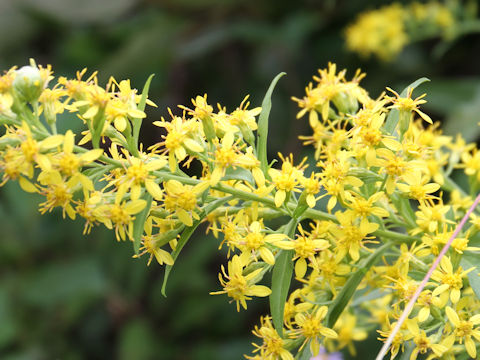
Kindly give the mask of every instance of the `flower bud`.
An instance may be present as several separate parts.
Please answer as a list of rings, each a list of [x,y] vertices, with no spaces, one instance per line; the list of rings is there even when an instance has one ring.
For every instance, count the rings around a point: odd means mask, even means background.
[[[241,131],[243,139],[250,145],[255,146],[255,137],[252,131],[248,126],[247,124],[244,123],[238,124]]]
[[[14,90],[21,101],[30,102],[30,103],[36,101],[40,96],[43,90],[46,85],[46,80],[42,78],[42,75],[38,67],[34,66],[24,66],[16,71],[15,78],[13,82],[13,86]]]
[[[358,109],[358,102],[356,98],[350,94],[346,92],[339,92],[332,100],[333,102],[339,111],[345,114],[350,114],[355,113]]]
[[[307,205],[306,197],[307,195],[305,191],[303,191],[299,199],[297,206],[294,211],[293,216],[294,218],[298,219],[309,207],[308,203]]]
[[[408,110],[399,110],[399,118],[398,127],[401,138],[402,140],[404,135],[408,130],[413,116],[412,115],[412,111]]]
[[[216,137],[214,124],[212,119],[210,115],[205,115],[207,116],[203,116],[199,119],[201,119],[204,132],[205,135],[207,139],[207,141],[210,141]]]

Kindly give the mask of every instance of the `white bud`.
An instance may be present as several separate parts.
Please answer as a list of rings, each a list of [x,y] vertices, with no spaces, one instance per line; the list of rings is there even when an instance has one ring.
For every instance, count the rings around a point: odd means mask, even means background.
[[[32,102],[38,99],[42,92],[46,84],[46,82],[42,77],[40,70],[35,66],[24,66],[16,71],[15,78],[13,82],[13,87],[18,96],[20,100],[28,102]]]

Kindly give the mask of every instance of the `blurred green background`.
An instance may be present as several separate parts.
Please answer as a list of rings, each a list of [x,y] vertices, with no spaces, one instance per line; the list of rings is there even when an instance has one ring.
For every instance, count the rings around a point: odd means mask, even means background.
[[[354,20],[358,13],[390,2],[384,1],[351,1],[199,0],[0,0],[0,67],[5,70],[14,65],[23,66],[31,56],[41,64],[52,64],[56,75],[73,76],[79,69],[99,70],[100,82],[105,83],[111,74],[118,79],[130,78],[134,87],[141,88],[149,74],[156,73],[150,95],[159,106],[148,110],[148,118],[154,121],[167,114],[166,107],[187,104],[198,94],[208,93],[210,104],[219,102],[232,111],[247,93],[251,95],[252,106],[259,106],[271,79],[282,70],[288,73],[275,90],[270,130],[269,149],[271,158],[279,151],[295,153],[296,160],[306,153],[296,136],[308,133],[308,122],[294,120],[297,109],[290,96],[303,97],[304,88],[316,71],[331,61],[348,70],[348,79],[360,66],[368,75],[362,83],[372,96],[377,96],[387,85],[397,90],[424,75],[433,80],[420,89],[428,93],[426,109],[435,119],[443,120],[446,134],[461,132],[471,141],[477,140],[480,105],[480,35],[472,33],[456,40],[440,58],[430,55],[440,39],[430,39],[410,45],[391,63],[381,63],[375,59],[365,60],[345,50],[344,27]],[[133,260],[131,243],[117,243],[112,232],[99,228],[87,236],[82,236],[83,224],[61,219],[61,211],[41,217],[36,209],[40,198],[21,192],[17,184],[7,184],[0,192],[0,359],[220,359],[240,359],[244,353],[250,353],[253,337],[250,332],[260,315],[268,311],[267,301],[252,302],[247,312],[237,313],[226,297],[208,295],[219,288],[217,273],[226,256],[217,251],[218,241],[200,231],[184,250],[170,278],[167,299],[160,294],[163,271],[155,262],[147,269],[146,258]],[[146,123],[143,133],[145,145],[158,141],[160,134]],[[378,343],[360,345],[358,358],[370,358]],[[65,117],[63,128],[79,126],[78,121]]]

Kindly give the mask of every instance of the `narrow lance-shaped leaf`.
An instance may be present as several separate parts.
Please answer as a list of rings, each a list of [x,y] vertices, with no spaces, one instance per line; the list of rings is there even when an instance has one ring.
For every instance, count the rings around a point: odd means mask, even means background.
[[[140,248],[141,238],[144,230],[144,226],[148,215],[150,211],[152,202],[152,197],[147,191],[144,196],[144,198],[147,202],[146,206],[141,212],[137,214],[133,224],[133,239],[134,251],[137,256]]]
[[[149,88],[152,80],[155,74],[151,74],[148,78],[143,88],[141,97],[139,102],[137,106],[138,110],[143,111],[144,111],[146,104],[146,103],[148,96]],[[135,144],[138,148],[138,140],[142,119],[138,118],[134,118],[132,119],[133,123],[133,139],[134,137],[136,144]]]
[[[106,118],[105,115],[105,108],[103,107],[99,109],[97,113],[94,117],[92,121],[92,135],[91,133],[92,139],[92,144],[95,149],[98,149],[100,146],[100,140],[101,136],[105,123]]]
[[[407,222],[408,226],[412,227],[416,227],[416,217],[411,205],[409,199],[402,196],[401,195],[393,194],[390,198],[392,202],[398,210],[400,214],[402,214],[404,218]]]
[[[269,116],[272,104],[271,101],[271,97],[274,89],[279,79],[287,73],[281,72],[273,79],[266,93],[262,103],[262,110],[259,117],[257,135],[257,154],[261,164],[261,168],[266,177],[269,178],[268,173],[267,146],[268,128]]]
[[[475,294],[478,299],[480,299],[480,278],[479,274],[480,270],[480,255],[471,253],[466,252],[465,251],[459,264],[462,266],[463,270],[467,270],[475,266],[475,270],[470,272],[467,274],[469,281],[471,287]]]
[[[312,358],[312,354],[310,348],[310,346],[304,346],[303,348],[295,357],[296,360],[309,360]]]
[[[350,277],[344,285],[342,289],[329,307],[329,311],[327,315],[327,327],[332,328],[347,305],[353,296],[357,288],[368,271],[376,262],[386,249],[392,245],[388,243],[376,249],[365,261],[364,264],[360,265],[358,270],[353,274]]]
[[[398,123],[399,119],[399,110],[397,109],[391,109],[385,123],[384,127],[388,135],[389,134],[393,134]],[[425,82],[431,81],[427,78],[425,77],[421,77],[423,78],[418,79],[409,85],[405,88],[403,90],[400,95],[402,97],[406,97],[408,94],[409,88],[413,90],[420,85]]]
[[[206,205],[199,217],[199,219],[194,221],[192,226],[186,228],[182,233],[177,243],[176,248],[172,253],[172,257],[175,262],[179,254],[183,248],[190,238],[193,233],[206,216],[216,209],[234,198],[234,196],[227,196],[214,201]],[[165,268],[165,273],[161,291],[162,295],[166,297],[166,287],[169,275],[174,265],[167,265]]]
[[[272,292],[269,297],[271,314],[274,326],[279,335],[283,337],[284,309],[288,294],[293,273],[293,263],[292,259],[294,255],[294,250],[280,250],[277,258],[276,258],[272,274],[272,279],[271,286]],[[298,221],[297,219],[293,218],[287,225],[285,232],[289,238],[293,238],[295,233]]]

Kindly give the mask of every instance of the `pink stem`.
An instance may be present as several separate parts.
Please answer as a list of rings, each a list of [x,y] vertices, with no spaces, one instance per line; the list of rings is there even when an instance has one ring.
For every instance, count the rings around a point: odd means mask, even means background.
[[[461,221],[457,226],[455,230],[447,242],[442,249],[427,273],[414,294],[405,308],[403,312],[396,325],[381,349],[376,358],[376,360],[382,360],[387,352],[392,343],[395,336],[398,332],[400,330],[401,326],[408,316],[413,308],[414,305],[420,294],[426,285],[432,274],[451,245],[451,244],[463,227],[471,214],[478,204],[480,200],[480,192],[476,198],[474,202],[465,215]]]

